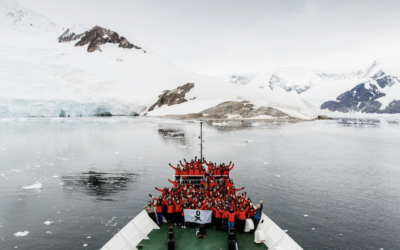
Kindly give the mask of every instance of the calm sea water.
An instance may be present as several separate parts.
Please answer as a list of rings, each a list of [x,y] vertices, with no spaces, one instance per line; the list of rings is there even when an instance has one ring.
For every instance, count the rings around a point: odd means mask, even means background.
[[[142,209],[150,194],[160,194],[153,188],[169,185],[167,179],[174,173],[167,163],[175,164],[182,158],[190,159],[199,152],[199,127],[197,123],[166,120],[130,118],[30,118],[26,119],[0,119],[0,249],[27,249],[32,250],[53,249],[99,249]],[[206,159],[216,162],[235,162],[235,167],[232,173],[237,187],[245,186],[247,193],[253,200],[264,200],[264,212],[305,249],[400,249],[400,121],[382,118],[374,120],[352,120],[346,119],[298,123],[264,123],[252,124],[232,123],[222,128],[206,124],[204,128],[205,146],[204,152]],[[166,138],[161,132],[169,129],[183,131],[185,138]],[[44,188],[35,190],[21,189],[39,182]],[[14,232],[30,231],[26,237],[14,237]]]

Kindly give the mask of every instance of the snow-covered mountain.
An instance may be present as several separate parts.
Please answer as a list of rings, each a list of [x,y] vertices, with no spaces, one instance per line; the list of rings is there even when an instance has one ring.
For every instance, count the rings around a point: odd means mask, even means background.
[[[219,80],[228,82],[236,84],[246,85],[247,84],[256,77],[259,73],[249,73],[243,74],[240,73],[236,74],[232,74],[218,75],[212,76]]]
[[[59,31],[56,26],[51,30],[52,22],[36,13],[27,10],[16,2],[11,0],[1,1],[6,3],[1,10],[8,9],[13,6],[13,13],[32,13],[32,15],[21,14],[18,22],[13,27],[10,23],[0,24],[0,31],[4,38],[0,40],[0,117],[53,116],[79,116],[104,114],[129,115],[140,113],[154,116],[171,114],[176,115],[200,112],[228,101],[238,102],[249,101],[255,107],[272,107],[292,117],[311,119],[315,117],[311,105],[299,98],[267,92],[260,92],[259,89],[217,80],[211,77],[201,75],[176,67],[167,60],[149,50],[143,45],[132,39],[130,34],[119,34],[117,28],[112,30],[98,26],[88,29],[78,26]],[[159,97],[168,90],[168,99],[178,95],[180,101],[176,102],[172,99],[167,102]],[[182,97],[181,88],[192,82],[190,89],[185,89],[185,95]],[[23,25],[34,19],[39,21],[27,26]]]
[[[24,7],[14,0],[0,0],[0,26],[20,31],[35,33],[46,32],[55,32],[61,30],[58,26],[47,18],[31,10]]]
[[[396,101],[400,100],[400,87],[398,81],[400,78],[400,57],[395,57],[377,60],[370,66],[363,69],[344,73],[336,73],[327,72],[305,68],[270,68],[258,75],[248,83],[248,86],[260,88],[267,92],[271,92],[284,94],[292,96],[297,96],[311,103],[317,108],[323,111],[353,112],[376,113],[400,113],[399,109]]]

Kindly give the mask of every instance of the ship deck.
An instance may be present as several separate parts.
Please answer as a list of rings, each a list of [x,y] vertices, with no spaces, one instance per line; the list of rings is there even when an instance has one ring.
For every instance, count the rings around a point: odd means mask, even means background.
[[[182,228],[179,226],[174,226],[175,238],[175,250],[185,250],[189,249],[194,250],[228,250],[228,232],[222,233],[221,231],[217,231],[213,228],[206,228],[206,238],[197,238],[195,228]],[[154,229],[148,236],[149,240],[144,240],[139,244],[143,245],[143,250],[151,249],[152,250],[163,250],[167,249],[167,240],[168,224],[164,223],[160,227],[160,229]],[[255,250],[262,250],[269,249],[263,244],[254,244],[254,235],[247,233],[242,233],[244,234],[237,233],[236,238],[238,242],[238,249]]]

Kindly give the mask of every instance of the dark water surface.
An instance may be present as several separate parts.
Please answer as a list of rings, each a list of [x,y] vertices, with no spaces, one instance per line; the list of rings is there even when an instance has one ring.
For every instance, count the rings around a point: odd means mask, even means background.
[[[182,158],[190,159],[199,152],[198,124],[178,121],[135,118],[30,118],[26,119],[0,119],[0,249],[58,250],[65,249],[99,249],[142,209],[150,194],[159,195],[154,187],[170,186],[167,180],[174,173],[167,163],[175,164]],[[382,118],[374,120],[342,120],[307,122],[295,124],[285,123],[260,123],[256,126],[244,126],[240,123],[219,127],[205,124],[205,158],[217,162],[235,162],[235,167],[232,173],[237,187],[244,187],[253,201],[263,199],[265,205],[264,212],[305,249],[400,249],[400,121]],[[169,138],[160,133],[165,129],[180,130],[185,133],[185,138]],[[33,185],[37,182],[43,184],[43,189],[23,191],[22,187]],[[14,232],[30,231],[26,237],[14,237]],[[53,221],[52,225],[44,225],[45,221]]]

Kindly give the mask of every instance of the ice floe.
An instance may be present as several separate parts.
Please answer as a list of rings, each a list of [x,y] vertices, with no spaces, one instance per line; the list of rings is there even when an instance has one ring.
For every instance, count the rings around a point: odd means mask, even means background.
[[[46,231],[47,234],[52,234],[52,232],[50,231]]]
[[[257,121],[256,123],[252,123],[252,126],[259,126],[259,123]]]
[[[87,247],[89,245],[87,244],[83,244],[83,247]]]
[[[307,213],[306,215],[305,213],[304,217],[308,217]]]
[[[29,233],[29,231],[23,231],[25,232],[20,232],[14,233],[14,236],[18,237],[27,236]]]
[[[43,223],[46,225],[50,225],[54,222],[52,221],[47,221]]]
[[[36,189],[40,189],[44,186],[40,183],[36,183],[30,186],[23,187],[22,189],[27,190]]]
[[[179,147],[183,148],[187,148],[189,146],[177,145]]]
[[[54,178],[59,178],[59,175],[53,175],[55,176],[51,176]]]
[[[220,123],[217,123],[213,122],[212,125],[215,126],[225,126],[229,123],[224,122]]]
[[[268,165],[269,163],[268,162],[264,162],[263,164]]]
[[[116,153],[115,151],[115,154],[119,154],[118,150]]]

